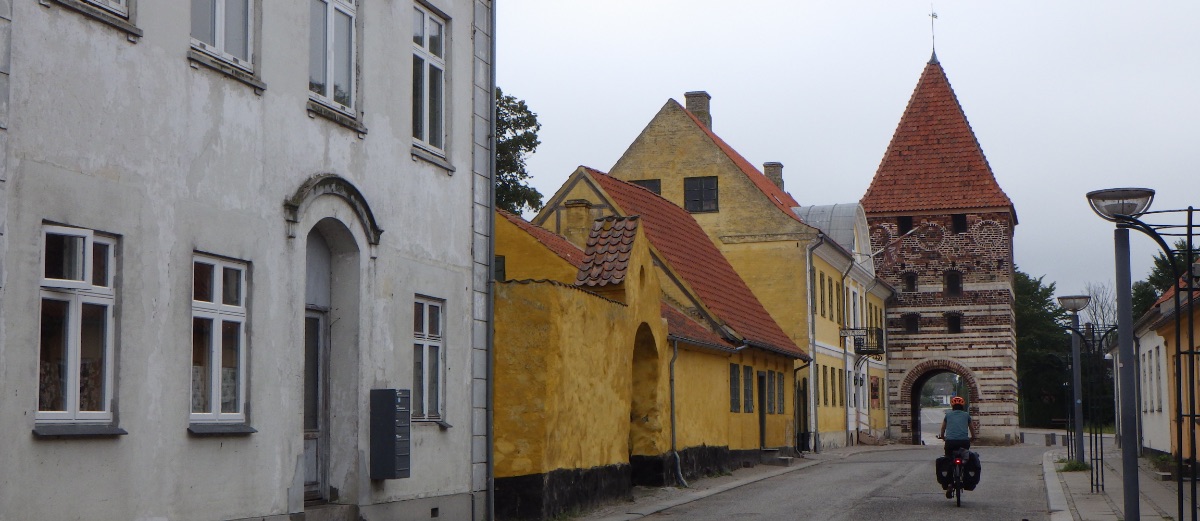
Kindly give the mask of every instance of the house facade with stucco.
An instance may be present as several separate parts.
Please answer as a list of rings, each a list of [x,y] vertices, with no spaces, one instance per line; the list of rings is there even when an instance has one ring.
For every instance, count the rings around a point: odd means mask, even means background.
[[[489,472],[487,428],[492,151],[492,2],[463,0],[269,2],[264,0],[165,2],[142,0],[49,0],[4,3],[0,137],[0,453],[5,454],[0,501],[5,519],[340,520],[415,518],[483,519],[487,516]]]

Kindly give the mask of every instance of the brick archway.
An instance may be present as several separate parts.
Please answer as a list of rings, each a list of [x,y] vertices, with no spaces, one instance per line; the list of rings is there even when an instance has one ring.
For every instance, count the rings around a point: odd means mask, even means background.
[[[900,391],[901,400],[911,396],[913,385],[918,379],[930,372],[950,372],[961,376],[969,390],[970,402],[974,405],[980,399],[978,386],[973,373],[969,368],[955,361],[946,359],[930,359],[919,363],[910,369],[902,381]]]
[[[949,372],[961,377],[968,392],[969,411],[974,419],[979,411],[980,390],[972,370],[962,364],[952,360],[944,359],[932,359],[920,362],[908,371],[901,382],[899,399],[901,403],[909,405],[909,420],[908,425],[912,443],[916,445],[922,444],[921,433],[921,408],[918,397],[921,388],[930,378],[939,373]],[[915,388],[918,395],[913,395]]]

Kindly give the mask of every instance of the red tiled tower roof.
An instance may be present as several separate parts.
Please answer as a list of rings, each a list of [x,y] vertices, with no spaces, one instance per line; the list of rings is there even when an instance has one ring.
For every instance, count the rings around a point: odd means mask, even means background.
[[[788,355],[807,359],[808,355],[792,341],[774,320],[699,225],[688,212],[646,189],[585,167],[584,169],[609,196],[625,215],[639,215],[644,232],[654,247],[696,293],[706,307],[729,326],[750,345]]]
[[[531,223],[516,215],[501,209],[497,209],[497,213],[524,231],[543,244],[551,251],[577,268],[582,266],[585,258],[584,251],[563,237]]]
[[[869,188],[860,202],[867,213],[893,213],[914,211],[1007,208],[1017,217],[1012,202],[997,183],[984,154],[941,66],[935,55],[925,68]]]
[[[639,220],[638,216],[611,216],[594,221],[587,243],[585,257],[574,284],[581,286],[596,287],[620,284],[624,279],[627,272]]]
[[[695,123],[717,146],[747,177],[769,200],[787,216],[798,221],[804,221],[790,209],[800,205],[792,196],[769,180],[766,176],[716,134],[695,115],[672,99],[679,108],[692,119]]]

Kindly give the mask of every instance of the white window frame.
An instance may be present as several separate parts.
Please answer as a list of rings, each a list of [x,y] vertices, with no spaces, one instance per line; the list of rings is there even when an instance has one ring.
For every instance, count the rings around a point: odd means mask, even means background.
[[[123,18],[128,18],[129,10],[129,4],[130,0],[83,0],[86,2],[105,10],[116,14]]]
[[[358,31],[357,27],[356,0],[319,0],[326,4],[325,23],[326,32],[325,37],[325,87],[326,93],[317,93],[309,89],[309,97],[314,101],[330,107],[351,117],[356,117],[355,108],[357,104],[357,65],[358,61],[357,48]],[[334,88],[334,78],[336,66],[335,41],[335,29],[333,21],[337,12],[345,13],[350,19],[350,55],[349,59],[352,64],[349,89],[350,102],[348,105],[335,101]],[[310,78],[313,72],[309,71]]]
[[[193,255],[193,278],[196,264],[205,264],[213,266],[212,302],[195,300],[193,279],[191,300],[192,308],[192,321],[189,326],[190,332],[196,318],[212,320],[212,332],[210,336],[208,349],[209,373],[208,398],[209,410],[205,412],[192,412],[191,377],[189,372],[189,396],[188,405],[190,423],[242,423],[246,422],[245,407],[247,396],[247,339],[248,317],[247,311],[248,275],[249,263],[226,259],[197,253]],[[235,322],[240,324],[239,331],[238,370],[236,412],[221,412],[222,376],[222,322]],[[224,268],[238,269],[240,290],[238,304],[230,305],[223,302]]]
[[[215,23],[214,38],[215,42],[211,43],[198,39],[192,34],[191,39],[191,45],[194,49],[219,59],[248,72],[253,72],[254,52],[254,29],[255,25],[254,18],[254,6],[255,0],[247,0],[246,5],[247,12],[245,17],[246,23],[247,59],[243,60],[225,50],[225,37],[227,28],[225,22],[226,2],[222,0],[215,0],[213,17]]]
[[[39,267],[42,271],[42,287],[38,304],[39,331],[41,327],[42,311],[42,301],[49,300],[66,302],[68,306],[66,349],[67,367],[62,411],[41,411],[40,397],[41,351],[40,338],[38,347],[39,375],[35,421],[50,423],[108,423],[112,421],[112,404],[115,394],[114,366],[115,350],[115,288],[113,284],[115,268],[116,238],[95,235],[92,230],[59,226],[45,225],[43,229],[42,253],[43,262]],[[102,411],[79,411],[79,387],[81,364],[81,334],[82,308],[84,304],[100,305],[106,307],[106,319],[104,357],[104,391]],[[45,237],[51,233],[85,237],[84,258],[84,281],[79,281],[44,278]],[[92,250],[97,243],[108,246],[106,278],[100,285],[92,285]]]
[[[424,82],[421,99],[417,100],[417,93],[414,89],[412,110],[416,111],[420,105],[422,130],[424,135],[418,136],[416,128],[412,128],[414,143],[421,147],[442,154],[446,148],[447,127],[446,122],[446,77],[447,73],[446,62],[449,47],[448,43],[448,20],[443,16],[418,3],[414,3],[414,16],[420,16],[423,29],[422,43],[413,42],[413,60],[420,59],[425,62],[422,75]],[[431,68],[438,68],[442,74],[439,87],[441,91],[440,104],[437,111],[440,116],[441,145],[428,138],[433,127],[431,120],[429,81]],[[441,57],[434,55],[429,49],[427,44],[430,28],[436,24],[441,25]]]
[[[414,298],[414,304],[423,304],[422,331],[417,331],[414,324],[413,344],[414,352],[419,348],[422,352],[422,366],[419,373],[414,359],[413,376],[413,388],[412,420],[417,421],[444,421],[446,404],[445,398],[446,380],[445,318],[446,304],[445,300],[418,295]],[[432,305],[438,308],[438,330],[440,334],[435,335],[430,333],[429,320],[429,310]],[[436,357],[437,367],[435,371],[430,371],[430,347],[436,347],[438,352]],[[429,400],[431,396],[437,397],[436,410],[430,411]],[[437,383],[431,390],[430,375],[436,375]],[[419,397],[423,403],[416,403]],[[419,374],[421,382],[417,382]]]

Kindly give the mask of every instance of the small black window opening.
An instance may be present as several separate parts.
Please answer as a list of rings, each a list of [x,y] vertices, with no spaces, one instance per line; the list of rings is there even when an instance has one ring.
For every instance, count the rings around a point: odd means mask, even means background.
[[[917,333],[919,330],[919,314],[908,314],[903,317],[904,323],[904,328],[906,333]]]
[[[957,271],[947,271],[945,275],[945,285],[944,289],[946,296],[961,296],[963,291],[962,282],[962,274]]]
[[[950,313],[945,315],[946,321],[947,333],[962,333],[962,315],[955,313]]]
[[[917,273],[907,273],[903,275],[903,292],[917,292]]]
[[[689,212],[718,212],[718,179],[715,175],[710,177],[693,177],[684,179],[684,195],[685,209]]]
[[[902,216],[897,218],[898,234],[903,235],[909,232],[913,229],[913,218],[910,216]]]
[[[967,232],[967,218],[966,214],[953,214],[952,217],[952,231],[959,234]]]
[[[740,405],[741,401],[740,390],[740,372],[741,372],[739,364],[730,364],[730,412],[740,412]]]
[[[646,179],[644,180],[637,180],[631,181],[631,183],[640,186],[657,194],[661,195],[661,179]]]
[[[494,259],[493,267],[494,267],[495,280],[499,281],[503,281],[507,280],[505,262],[505,257],[501,255],[497,255]]]

